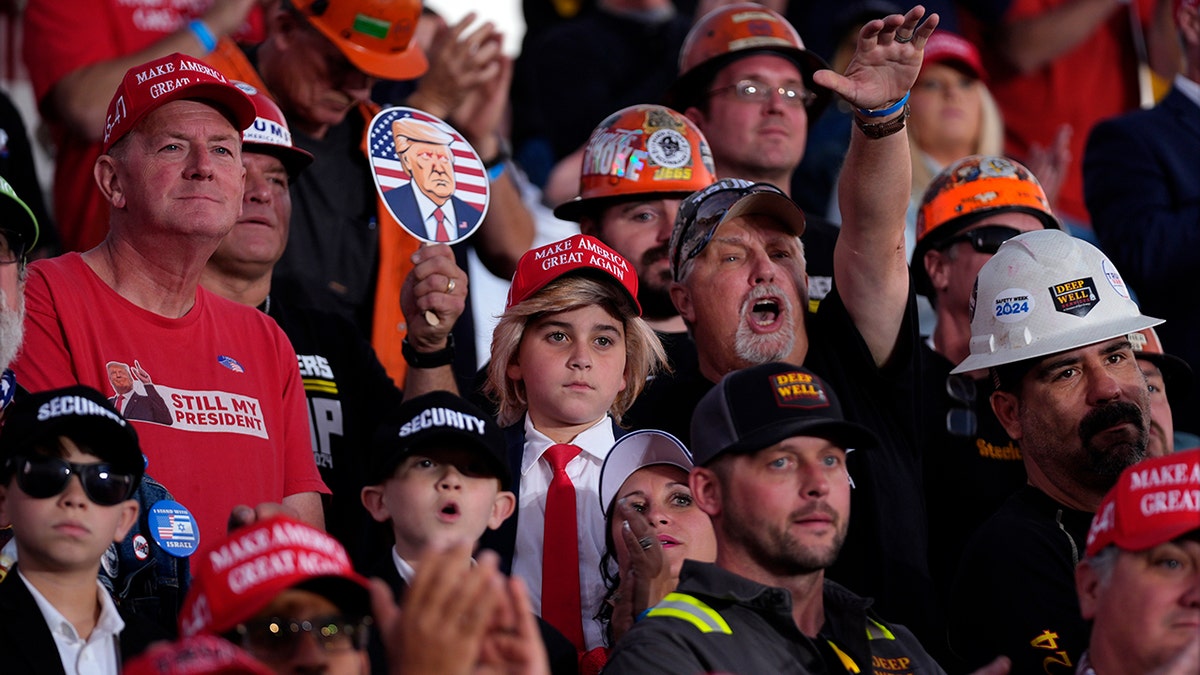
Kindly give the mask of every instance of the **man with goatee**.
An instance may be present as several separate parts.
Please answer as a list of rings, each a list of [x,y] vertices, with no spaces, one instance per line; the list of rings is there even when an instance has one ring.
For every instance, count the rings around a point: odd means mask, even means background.
[[[1088,640],[1088,627],[1080,612],[1073,572],[1086,548],[1087,528],[1102,499],[1125,468],[1145,458],[1150,424],[1150,391],[1127,335],[1162,322],[1140,313],[1117,269],[1097,248],[1057,230],[1030,231],[1006,241],[979,272],[972,299],[970,355],[957,366],[955,373],[988,368],[996,388],[990,401],[997,418],[1020,447],[1029,480],[972,537],[960,562],[951,597],[949,628],[950,647],[965,660],[964,669],[946,663],[948,670],[969,669],[1002,654],[1012,658],[1014,673],[1073,673]]]

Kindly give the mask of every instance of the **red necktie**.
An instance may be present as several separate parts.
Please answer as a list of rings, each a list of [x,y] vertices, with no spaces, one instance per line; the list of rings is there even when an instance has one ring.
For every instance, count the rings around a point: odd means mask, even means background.
[[[433,213],[433,215],[437,223],[435,241],[440,242],[449,242],[450,240],[449,236],[444,227],[445,216],[441,208],[437,207]]]
[[[118,394],[116,398],[115,404],[115,408],[119,413],[123,412],[122,409],[122,403],[124,398],[124,394]]]
[[[575,488],[565,470],[566,465],[582,451],[580,447],[567,444],[555,444],[542,455],[554,470],[547,494],[543,546],[542,617],[571,641],[580,652],[584,646],[582,626]]]

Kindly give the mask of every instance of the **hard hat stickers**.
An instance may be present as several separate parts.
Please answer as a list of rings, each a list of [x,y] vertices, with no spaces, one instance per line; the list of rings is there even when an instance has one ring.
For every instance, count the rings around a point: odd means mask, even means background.
[[[1120,274],[1109,260],[1106,258],[1102,260],[1101,268],[1105,278],[1116,292],[1122,297],[1128,299],[1130,298],[1130,293],[1123,280]]]
[[[391,214],[405,231],[425,243],[457,242],[473,234],[486,214],[490,197],[489,183],[483,162],[468,142],[452,127],[433,115],[412,108],[395,107],[382,110],[371,120],[369,137],[372,171],[377,189]]]
[[[1049,287],[1056,311],[1070,314],[1080,317],[1086,316],[1099,301],[1095,285],[1091,277],[1086,277],[1073,280]]]
[[[1008,288],[1001,292],[994,301],[995,318],[999,321],[1005,323],[1015,323],[1026,319],[1035,308],[1035,299],[1029,291],[1019,288]]]

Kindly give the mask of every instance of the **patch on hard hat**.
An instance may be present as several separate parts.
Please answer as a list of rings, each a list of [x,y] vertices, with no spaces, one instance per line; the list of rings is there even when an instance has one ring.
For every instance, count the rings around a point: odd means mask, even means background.
[[[1049,287],[1056,311],[1070,314],[1080,317],[1086,316],[1099,301],[1092,277],[1085,277]]]

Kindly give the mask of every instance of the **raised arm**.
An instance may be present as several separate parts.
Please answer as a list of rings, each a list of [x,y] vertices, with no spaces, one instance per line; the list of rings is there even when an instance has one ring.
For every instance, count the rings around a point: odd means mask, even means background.
[[[814,76],[817,83],[832,89],[858,109],[845,164],[839,180],[839,203],[844,222],[835,249],[833,277],[851,317],[879,366],[892,356],[906,308],[909,284],[904,243],[905,214],[911,189],[911,163],[907,136],[899,122],[907,113],[907,108],[898,104],[910,91],[921,66],[924,44],[938,23],[938,15],[932,14],[922,23],[924,8],[918,5],[903,15],[894,15],[868,22],[860,32],[857,50],[843,76],[829,70],[818,71]],[[863,111],[876,112],[876,116],[864,115]],[[877,113],[896,107],[895,112]]]

